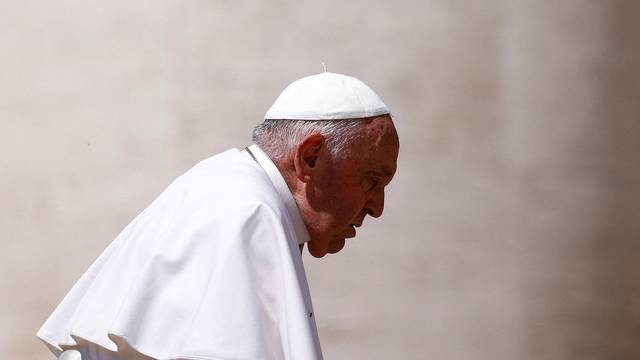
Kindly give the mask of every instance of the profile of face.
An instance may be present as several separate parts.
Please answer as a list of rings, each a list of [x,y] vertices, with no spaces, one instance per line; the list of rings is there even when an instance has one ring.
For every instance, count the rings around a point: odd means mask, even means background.
[[[361,226],[367,215],[377,218],[383,214],[385,195],[385,188],[390,182],[395,174],[399,149],[398,136],[390,116],[382,116],[366,120],[362,135],[349,143],[339,157],[333,157],[328,150],[323,136],[319,134],[310,135],[299,144],[294,158],[296,176],[302,185],[294,195],[311,238],[308,244],[309,252],[315,257],[322,257],[328,253],[337,253],[345,246],[345,239],[356,237],[356,228]]]

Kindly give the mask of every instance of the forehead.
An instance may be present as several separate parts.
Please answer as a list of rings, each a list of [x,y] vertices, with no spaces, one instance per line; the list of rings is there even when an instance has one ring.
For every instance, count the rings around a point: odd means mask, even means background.
[[[376,172],[380,174],[380,175],[392,177],[395,173],[397,165],[398,147],[396,144],[388,143],[378,146],[372,147],[365,158],[366,159],[365,164],[369,171]]]
[[[364,170],[378,172],[386,176],[393,176],[396,170],[398,151],[399,153],[399,140],[395,128],[391,119],[387,116],[374,119],[366,126],[366,133],[362,140],[360,149],[361,153],[360,159],[363,160]]]

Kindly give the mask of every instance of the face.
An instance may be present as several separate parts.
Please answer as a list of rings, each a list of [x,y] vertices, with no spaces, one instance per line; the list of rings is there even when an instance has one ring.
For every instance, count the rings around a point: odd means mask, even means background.
[[[389,184],[395,174],[399,145],[397,134],[390,117],[385,116],[368,120],[363,137],[352,142],[338,159],[331,157],[326,149],[319,151],[310,180],[305,187],[306,206],[301,211],[311,237],[308,247],[311,254],[316,257],[321,257],[329,253],[336,253],[342,249],[345,244],[345,239],[355,237],[357,232],[356,228],[360,227],[367,215],[377,218],[381,216],[384,208],[385,187]]]

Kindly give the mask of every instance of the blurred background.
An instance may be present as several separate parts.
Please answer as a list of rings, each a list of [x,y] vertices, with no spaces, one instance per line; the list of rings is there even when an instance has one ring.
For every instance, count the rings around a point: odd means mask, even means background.
[[[76,280],[120,230],[176,177],[201,159],[229,148],[249,145],[250,133],[283,88],[295,79],[322,71],[322,61],[330,71],[358,76],[382,96],[394,113],[402,144],[398,172],[387,193],[385,216],[369,222],[340,254],[319,259],[304,255],[324,354],[326,359],[432,359],[445,360],[640,359],[640,338],[640,1],[461,1],[442,0],[350,1],[210,1],[178,0],[46,1],[3,2],[0,26],[0,272],[0,347],[3,359],[54,359],[34,334]]]

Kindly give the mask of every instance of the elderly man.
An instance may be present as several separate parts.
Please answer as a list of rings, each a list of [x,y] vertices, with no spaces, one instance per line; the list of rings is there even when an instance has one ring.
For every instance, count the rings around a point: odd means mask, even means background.
[[[383,213],[385,187],[395,174],[399,142],[389,111],[380,98],[362,82],[349,76],[325,72],[295,81],[285,89],[267,113],[264,122],[254,129],[254,144],[241,151],[233,149],[206,159],[178,178],[150,205],[130,223],[89,268],[38,332],[39,336],[59,358],[91,360],[131,359],[322,359],[308,287],[300,255],[306,242],[311,254],[317,258],[340,251],[345,246],[345,239],[354,237],[367,215],[378,217]]]

